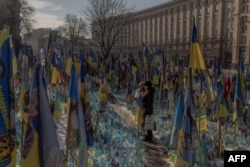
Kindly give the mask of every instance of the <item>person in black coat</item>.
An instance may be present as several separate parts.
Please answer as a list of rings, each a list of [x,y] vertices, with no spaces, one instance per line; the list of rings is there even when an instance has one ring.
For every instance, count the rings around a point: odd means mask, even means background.
[[[152,83],[150,81],[146,81],[143,86],[143,87],[145,90],[145,91],[142,97],[142,106],[144,110],[143,116],[144,120],[144,124],[145,122],[145,117],[148,115],[152,115],[153,113],[154,94],[155,90],[154,91],[154,87],[152,87]],[[153,137],[153,133],[152,130],[147,130],[147,133],[144,139],[142,140],[145,141],[152,141]]]

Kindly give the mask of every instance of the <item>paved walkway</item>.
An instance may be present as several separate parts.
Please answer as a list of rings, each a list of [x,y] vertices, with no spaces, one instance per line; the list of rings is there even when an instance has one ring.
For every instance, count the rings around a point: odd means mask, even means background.
[[[165,150],[165,148],[161,143],[160,139],[155,135],[155,138],[153,142],[151,143],[146,142],[142,142],[142,145],[145,151],[144,159],[145,167],[171,167],[174,165],[173,164],[167,157],[167,153]],[[122,119],[126,120],[127,124],[131,126],[137,131],[137,126],[134,115],[133,115],[132,111],[128,110],[126,106],[125,98],[117,96],[118,102],[115,104],[113,104],[114,111],[119,115],[120,115]]]

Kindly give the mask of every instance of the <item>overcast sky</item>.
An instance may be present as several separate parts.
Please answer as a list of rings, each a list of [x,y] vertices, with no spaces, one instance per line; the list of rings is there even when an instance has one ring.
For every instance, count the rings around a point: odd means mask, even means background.
[[[34,28],[56,28],[60,25],[62,25],[64,20],[64,16],[67,14],[71,14],[82,15],[81,13],[81,9],[85,9],[87,5],[88,1],[89,0],[27,0],[31,6],[32,4],[32,6],[36,9],[34,18],[36,21],[36,25],[35,23]],[[171,0],[127,0],[128,7],[135,7],[135,11],[136,11],[148,8],[159,5],[166,2],[167,2]]]

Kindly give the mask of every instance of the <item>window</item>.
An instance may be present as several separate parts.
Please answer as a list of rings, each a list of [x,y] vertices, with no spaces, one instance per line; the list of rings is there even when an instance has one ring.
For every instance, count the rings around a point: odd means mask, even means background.
[[[219,8],[218,4],[216,4],[215,7],[215,12],[218,12]]]
[[[214,23],[218,23],[218,15],[214,15]]]
[[[230,32],[229,37],[229,39],[233,39],[233,32]]]
[[[167,40],[168,38],[168,24],[166,24],[165,29],[165,36]]]
[[[242,6],[242,12],[247,12],[248,10],[248,5],[244,4]]]
[[[198,14],[199,16],[202,15],[202,11],[200,7],[198,10]]]
[[[242,35],[241,38],[241,44],[246,44],[246,39],[247,39],[245,35]]]
[[[244,33],[248,32],[247,31],[247,26],[242,26],[241,28],[241,32]]]
[[[213,36],[215,38],[217,38],[218,24],[219,23],[215,23],[214,27]]]
[[[186,35],[186,28],[181,29],[183,30],[183,36],[185,39]],[[187,25],[185,20],[183,23],[183,27],[186,27]]]
[[[190,8],[193,9],[194,7],[194,3],[193,1],[190,5]]]
[[[241,23],[244,23],[242,24],[247,23],[247,16],[243,16],[242,18],[241,16]]]
[[[186,11],[186,4],[184,4],[183,7],[183,11]]]
[[[197,7],[201,7],[202,6],[200,1],[197,2]]]
[[[240,55],[239,55],[241,59],[244,59],[246,54],[246,52],[243,48],[241,51],[240,49]]]
[[[181,23],[177,22],[176,33],[176,38],[178,39],[180,35],[180,24]]]
[[[198,18],[197,21],[197,32],[199,32],[200,34],[201,30],[200,32],[201,22],[201,18]]]
[[[207,47],[207,43],[204,43],[203,46],[205,50]]]

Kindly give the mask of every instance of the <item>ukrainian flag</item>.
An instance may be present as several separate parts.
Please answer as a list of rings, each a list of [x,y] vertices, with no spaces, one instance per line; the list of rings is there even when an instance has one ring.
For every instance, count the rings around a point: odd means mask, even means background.
[[[68,121],[66,137],[66,141],[67,151],[71,150],[72,151],[74,150],[75,154],[77,152],[79,153],[77,154],[72,155],[76,157],[76,166],[83,167],[87,167],[88,165],[87,150],[87,144],[85,128],[83,111],[82,110],[82,105],[80,97],[80,93],[78,81],[76,72],[74,66],[72,66],[70,78],[69,89],[69,106]]]
[[[175,118],[174,125],[172,130],[170,144],[169,143],[169,148],[172,150],[177,150],[179,138],[180,137],[180,133],[182,126],[182,122],[184,110],[183,98],[180,94],[178,100],[177,104]]]
[[[69,57],[66,62],[65,74],[66,73],[69,77],[71,72],[71,67],[73,63],[73,60],[72,59],[74,58],[70,57]]]
[[[218,116],[221,118],[224,118],[228,116],[228,113],[226,105],[224,98],[224,94],[222,89],[219,95],[219,112]]]
[[[152,75],[151,80],[152,78],[152,84],[155,85],[159,85],[160,73],[158,69],[156,68],[158,67],[152,67]]]
[[[194,108],[192,100],[191,92],[189,87],[186,87],[185,93],[184,104],[184,117],[181,132],[180,130],[180,135],[177,149],[177,153],[176,158],[174,164],[175,167],[184,167],[189,164],[193,164],[193,150],[192,131],[193,121],[191,116],[193,112]]]
[[[46,88],[45,79],[42,73],[42,67],[39,63],[33,73],[33,78],[31,90],[30,95],[30,99],[28,115],[28,119],[24,141],[23,146],[21,153],[22,157],[21,167],[33,166],[40,167],[47,167],[64,166],[62,154],[59,145],[57,134],[55,129],[55,125],[50,109]]]
[[[53,113],[53,115],[55,119],[59,119],[62,115],[62,108],[63,110],[62,106],[62,102],[61,104],[62,99],[60,93],[59,88],[56,88],[55,96],[55,100],[54,104],[55,102],[54,106],[55,105]]]
[[[10,146],[11,142],[10,137],[10,111],[11,107],[10,98],[10,85],[9,78],[12,74],[12,60],[11,41],[9,35],[10,35],[10,31],[8,27],[1,32],[0,33],[0,85],[0,107],[1,105],[0,112],[0,149],[1,147],[0,156],[0,167],[4,167],[8,165],[11,161],[11,150]],[[15,159],[14,156],[13,159]]]
[[[235,95],[234,99],[235,101],[234,100],[235,106],[235,110],[233,114],[233,119],[235,122],[237,118],[241,118],[243,114],[241,110],[240,109],[241,106],[245,106],[245,102],[242,91],[241,82],[240,71],[238,68],[238,72],[236,80]]]
[[[161,55],[163,55],[161,51],[158,49],[157,48],[155,55],[155,61],[154,59],[155,65],[161,65],[162,64],[162,60],[163,56]]]
[[[51,73],[51,83],[53,84],[57,84],[59,80],[59,72],[57,68],[57,62],[55,52],[53,52],[52,59],[51,65],[52,63],[51,71],[52,75]]]
[[[93,68],[96,68],[98,64],[97,59],[93,51],[91,49],[87,59],[88,64]]]
[[[244,59],[241,59],[239,65],[238,69],[239,69],[240,78],[241,86],[242,93],[244,96],[246,89],[245,82],[244,67]]]
[[[199,43],[197,37],[197,30],[195,24],[196,23],[193,23],[192,38],[192,40],[190,52],[190,59],[189,64],[190,62],[189,67],[190,67],[194,70],[197,69],[206,70],[206,68],[204,60],[202,51]]]

